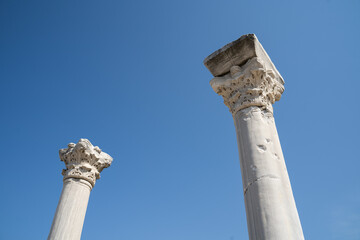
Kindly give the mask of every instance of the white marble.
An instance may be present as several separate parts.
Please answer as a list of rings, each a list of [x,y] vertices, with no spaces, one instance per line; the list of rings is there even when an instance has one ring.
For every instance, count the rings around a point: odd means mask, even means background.
[[[298,215],[281,147],[274,120],[272,113],[258,107],[248,107],[237,112],[234,117],[237,135],[243,183],[244,195],[247,217],[249,235],[250,239],[271,239],[276,240],[303,239],[302,229]]]
[[[100,172],[105,168],[111,165],[112,159],[109,155],[101,151],[97,146],[95,147],[86,139],[80,139],[78,144],[70,143],[66,149],[62,149],[59,151],[60,159],[65,162],[67,168],[63,170],[64,181],[63,188],[53,221],[48,238],[48,240],[80,240],[87,207],[91,190],[95,184],[96,179],[100,179]]]
[[[63,170],[62,175],[64,176],[64,180],[68,178],[75,178],[87,180],[94,187],[96,180],[100,178],[100,172],[111,165],[113,159],[108,154],[104,152],[97,146],[92,145],[89,140],[85,139],[80,139],[77,144],[72,143],[68,144],[68,148],[63,149],[59,150],[59,154],[60,158],[66,165],[66,169]]]
[[[92,186],[88,181],[81,179],[71,178],[67,178],[64,182],[63,188],[59,202],[56,211],[55,216],[53,221],[48,239],[55,240],[79,240],[81,237],[82,230],[86,212],[87,207]]]
[[[210,83],[215,92],[222,96],[225,104],[233,115],[237,136],[243,185],[249,235],[250,240],[300,240],[304,239],[301,225],[291,187],[273,115],[273,109],[272,104],[280,99],[284,90],[282,78],[254,34],[248,34],[212,54],[205,60],[205,64],[215,77]]]

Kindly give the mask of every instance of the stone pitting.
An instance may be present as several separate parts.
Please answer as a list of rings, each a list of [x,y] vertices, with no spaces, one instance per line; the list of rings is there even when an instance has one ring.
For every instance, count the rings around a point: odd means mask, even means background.
[[[77,178],[87,180],[94,187],[96,180],[100,178],[100,172],[105,168],[109,167],[113,160],[111,156],[104,152],[97,146],[93,146],[89,140],[85,139],[80,139],[77,144],[71,143],[68,144],[68,148],[60,149],[59,152],[60,159],[65,163],[67,169],[63,169],[62,174],[64,176],[64,180],[68,178]]]

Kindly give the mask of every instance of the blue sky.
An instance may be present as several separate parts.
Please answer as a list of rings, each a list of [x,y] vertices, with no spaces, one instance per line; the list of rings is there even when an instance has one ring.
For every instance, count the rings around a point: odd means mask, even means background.
[[[104,170],[91,195],[81,239],[172,240],[233,240],[248,239],[237,146],[234,125],[231,115],[219,96],[214,93],[209,84],[212,76],[203,65],[203,59],[214,51],[244,34],[255,33],[285,80],[285,91],[281,100],[274,105],[274,114],[296,202],[306,239],[327,239],[360,240],[360,159],[359,155],[360,113],[359,101],[360,29],[360,1],[210,1],[19,1],[1,0],[0,5],[0,139],[2,171],[0,175],[0,239],[46,239],[49,231],[62,188],[61,170],[65,167],[58,157],[58,150],[82,138],[87,138],[114,158],[113,166]]]

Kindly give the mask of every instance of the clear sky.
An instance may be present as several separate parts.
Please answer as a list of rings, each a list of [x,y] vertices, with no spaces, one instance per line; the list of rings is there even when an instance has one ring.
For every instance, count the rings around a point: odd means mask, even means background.
[[[152,1],[24,1],[0,0],[0,146],[1,150],[0,199],[0,239],[46,240],[62,188],[61,170],[65,167],[58,157],[58,150],[82,138],[87,138],[114,158],[112,166],[103,171],[91,194],[82,236],[86,240],[233,240],[248,239],[237,146],[233,119],[221,97],[214,93],[209,84],[212,77],[203,64],[203,59],[214,51],[244,34],[255,33],[286,82],[282,99],[274,105],[274,114],[304,233],[307,239],[323,239],[360,240],[360,234],[360,136],[359,76],[360,56],[360,1],[249,1],[212,0]]]

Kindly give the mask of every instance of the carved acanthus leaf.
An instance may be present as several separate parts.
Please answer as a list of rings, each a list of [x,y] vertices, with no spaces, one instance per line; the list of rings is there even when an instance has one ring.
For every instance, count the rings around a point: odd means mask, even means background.
[[[210,83],[215,92],[222,96],[223,96],[224,102],[229,108],[230,112],[233,114],[242,109],[252,106],[257,106],[265,108],[272,112],[272,105],[275,101],[279,101],[284,90],[283,79],[272,70],[266,68],[262,61],[259,58],[255,57],[247,61],[249,62],[242,66],[233,66],[228,74],[220,77],[216,77],[210,81]]]
[[[93,187],[97,179],[101,178],[100,177],[100,172],[111,165],[113,158],[106,153],[102,152],[100,148],[91,144],[89,140],[85,139],[80,139],[77,144],[72,143],[68,144],[68,148],[62,149],[59,150],[60,159],[65,163],[66,167],[63,171],[64,180],[68,178],[79,178],[84,179],[90,182]]]

